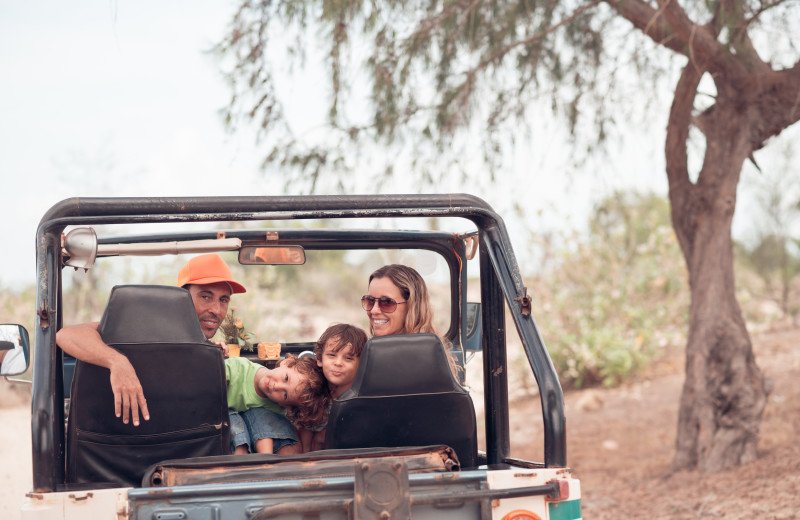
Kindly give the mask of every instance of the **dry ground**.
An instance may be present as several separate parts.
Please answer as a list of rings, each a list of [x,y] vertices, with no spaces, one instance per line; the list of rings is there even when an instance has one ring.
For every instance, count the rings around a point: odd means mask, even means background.
[[[30,490],[32,481],[31,464],[31,419],[29,386],[16,383],[7,383],[4,378],[0,378],[0,519],[18,519],[20,514],[19,510],[24,500],[24,494]]]
[[[797,443],[800,426],[800,344],[800,330],[790,330],[761,335],[753,340],[759,365],[774,384],[762,425],[759,459],[737,469],[711,475],[692,472],[671,472],[677,417],[677,407],[683,376],[678,362],[664,373],[641,382],[613,390],[588,390],[567,393],[568,458],[582,484],[584,519],[595,520],[627,518],[644,519],[800,519],[800,448]],[[31,483],[30,412],[25,394],[13,391],[2,380],[0,389],[0,519],[18,518],[18,510]],[[538,416],[538,398],[515,399],[512,406],[513,455],[541,461],[541,426],[529,418]]]
[[[582,485],[582,509],[584,518],[598,520],[626,518],[661,519],[787,519],[800,518],[800,447],[797,442],[800,433],[800,330],[767,333],[753,339],[758,365],[774,385],[762,422],[759,459],[736,469],[714,474],[703,474],[696,472],[672,472],[670,467],[674,451],[679,397],[683,380],[682,367],[677,362],[666,373],[639,383],[612,390],[588,390],[567,393],[568,459]],[[534,442],[518,448],[514,441],[537,432],[516,423],[512,441],[513,454],[541,460],[541,448]],[[538,412],[538,401],[527,399],[513,403],[512,417]]]

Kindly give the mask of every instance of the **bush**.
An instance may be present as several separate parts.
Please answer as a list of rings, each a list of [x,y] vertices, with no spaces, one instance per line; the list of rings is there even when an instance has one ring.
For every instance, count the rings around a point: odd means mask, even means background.
[[[562,237],[560,249],[553,255],[542,255],[556,259],[533,278],[534,295],[542,307],[539,320],[548,349],[564,386],[577,388],[599,384],[613,386],[639,373],[656,357],[675,346],[682,346],[686,330],[689,299],[686,269],[677,241],[670,225],[668,203],[660,197],[628,193],[611,196],[596,207],[590,223],[588,236],[574,233]]]

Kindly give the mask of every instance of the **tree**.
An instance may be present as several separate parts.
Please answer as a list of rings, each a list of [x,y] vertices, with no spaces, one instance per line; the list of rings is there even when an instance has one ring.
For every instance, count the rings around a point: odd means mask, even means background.
[[[288,136],[273,142],[267,161],[291,167],[313,190],[322,172],[354,166],[356,155],[369,143],[433,142],[436,153],[471,149],[475,132],[481,132],[485,159],[493,167],[502,145],[515,137],[502,131],[506,122],[529,116],[531,107],[549,99],[554,110],[564,115],[577,142],[602,143],[631,106],[645,105],[655,80],[670,75],[659,63],[678,63],[680,71],[669,112],[665,152],[672,220],[688,269],[691,297],[685,380],[681,400],[674,467],[715,471],[752,460],[756,455],[759,426],[768,393],[735,295],[731,227],[742,164],[774,136],[800,119],[800,69],[791,25],[797,18],[797,4],[780,0],[713,0],[701,3],[672,0],[490,0],[421,2],[295,1],[244,1],[234,18],[229,35],[217,48],[232,64],[229,74],[234,94],[226,116],[235,126],[238,114],[259,123],[267,137]],[[307,41],[326,45],[330,87],[327,144],[304,144],[282,117],[282,104],[276,96],[274,66],[281,60],[274,46],[285,41],[293,57],[302,56]],[[624,88],[629,70],[639,71],[639,103]],[[366,96],[356,95],[363,82],[369,90],[368,121],[359,121],[356,115]],[[689,143],[701,142],[699,172],[693,173]],[[425,177],[432,173],[428,157],[410,163]],[[365,54],[366,76],[349,62],[359,63],[359,53]]]

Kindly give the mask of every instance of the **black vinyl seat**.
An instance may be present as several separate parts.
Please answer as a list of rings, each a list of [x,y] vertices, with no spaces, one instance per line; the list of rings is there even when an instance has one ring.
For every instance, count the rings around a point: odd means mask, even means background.
[[[325,448],[347,449],[351,448],[418,446],[445,444],[454,449],[462,468],[477,466],[476,418],[473,403],[466,389],[461,386],[453,375],[441,340],[434,334],[404,334],[371,338],[364,347],[352,388],[333,402],[326,432]]]
[[[150,414],[150,421],[139,420],[141,425],[125,424],[114,413],[114,400],[107,369],[80,361],[75,366],[67,428],[67,483],[107,483],[125,486],[139,486],[146,468],[165,459],[229,454],[230,450],[225,371],[221,349],[207,341],[200,326],[190,294],[182,288],[165,286],[125,285],[113,287],[98,329],[103,341],[128,357],[142,385]]]

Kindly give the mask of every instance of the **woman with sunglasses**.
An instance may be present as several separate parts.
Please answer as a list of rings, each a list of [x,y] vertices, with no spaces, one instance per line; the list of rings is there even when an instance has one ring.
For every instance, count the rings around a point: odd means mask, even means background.
[[[433,315],[425,282],[416,270],[404,265],[392,264],[381,267],[371,274],[369,280],[368,293],[361,298],[362,307],[366,310],[369,320],[369,328],[371,336],[381,336],[406,333],[432,333],[438,335],[433,326]]]
[[[368,293],[361,298],[361,303],[369,318],[369,329],[371,336],[384,336],[392,334],[431,333],[441,337],[443,345],[450,346],[450,342],[438,334],[433,325],[433,313],[426,285],[419,273],[411,267],[399,264],[391,264],[379,268],[370,275]],[[459,370],[451,352],[446,348],[447,357],[453,374],[458,378]]]

